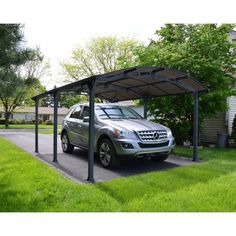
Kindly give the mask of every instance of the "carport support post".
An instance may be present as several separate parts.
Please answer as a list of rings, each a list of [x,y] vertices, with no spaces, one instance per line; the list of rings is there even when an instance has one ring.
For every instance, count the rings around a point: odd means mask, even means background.
[[[90,85],[89,83],[89,110],[90,108],[89,117],[89,141],[88,160],[88,176],[87,181],[92,182],[94,182],[94,111],[95,93],[95,88],[96,86],[95,81],[92,81]]]
[[[38,122],[39,124],[38,119],[38,102],[39,104],[38,99],[37,97],[35,100],[35,152],[38,153]]]
[[[144,108],[144,119],[147,119],[147,112],[148,98],[146,97],[143,98]]]
[[[198,103],[199,101],[198,92],[199,91],[195,90],[193,96],[194,94],[194,124],[193,141],[193,161],[197,162],[198,160],[198,137],[199,133],[198,126]]]
[[[58,92],[56,92],[53,94],[54,100],[54,115],[53,132],[53,162],[57,162],[57,144],[58,128]]]

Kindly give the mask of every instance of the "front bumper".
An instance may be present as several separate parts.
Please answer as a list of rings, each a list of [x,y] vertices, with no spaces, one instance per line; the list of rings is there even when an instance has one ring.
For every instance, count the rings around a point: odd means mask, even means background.
[[[153,155],[151,154],[165,153],[165,154],[169,153],[173,150],[175,146],[175,142],[174,137],[172,137],[160,142],[141,142],[140,140],[118,139],[113,140],[113,142],[117,155],[121,156],[125,156],[140,157],[148,155],[146,154]],[[124,147],[127,146],[127,148]],[[130,145],[125,145],[128,144]]]

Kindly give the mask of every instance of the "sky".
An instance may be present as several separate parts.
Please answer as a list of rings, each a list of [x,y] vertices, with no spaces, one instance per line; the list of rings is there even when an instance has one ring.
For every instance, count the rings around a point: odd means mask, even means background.
[[[1,9],[0,22],[5,23],[21,23],[25,25],[25,37],[28,46],[33,47],[38,46],[51,65],[51,76],[46,76],[41,80],[48,90],[55,85],[60,86],[64,78],[60,65],[60,61],[65,60],[69,58],[73,49],[77,46],[83,46],[90,38],[100,36],[114,35],[118,37],[131,37],[147,43],[149,39],[154,38],[155,31],[165,23],[206,23],[225,22],[232,23],[236,22],[234,1],[229,0],[219,1],[212,1],[200,0],[196,1],[184,0],[164,0],[160,1],[156,0],[74,0],[33,0],[35,1],[23,0],[19,1],[13,0],[8,0],[1,4]]]
[[[74,49],[78,46],[84,46],[88,40],[94,37],[111,35],[112,36],[134,38],[147,44],[151,38],[155,38],[154,34],[158,27],[160,29],[161,24],[154,23],[150,24],[146,24],[133,21],[127,22],[125,18],[124,18],[118,22],[110,20],[106,17],[100,18],[97,20],[88,20],[84,25],[83,15],[78,15],[77,22],[53,22],[45,24],[39,23],[25,23],[24,32],[28,47],[33,47],[38,46],[45,57],[45,59],[49,60],[51,67],[51,76],[47,76],[42,79],[42,83],[48,88],[52,88],[55,84],[60,85],[64,78],[60,64],[60,62],[69,58],[73,49]]]
[[[47,6],[47,9],[43,9],[42,20],[40,21],[25,21],[25,36],[28,46],[33,47],[38,46],[49,61],[51,65],[51,76],[46,76],[40,81],[49,89],[55,85],[60,86],[64,78],[60,64],[60,62],[69,58],[73,49],[74,49],[78,46],[83,46],[91,37],[106,36],[110,35],[120,37],[127,37],[134,38],[140,41],[147,43],[149,39],[154,38],[154,33],[162,24],[161,22],[157,22],[153,19],[155,12],[151,10],[148,12],[142,12],[142,7],[138,2],[110,1],[103,0],[97,1],[85,0],[87,1],[82,1],[78,4],[74,1],[70,1],[71,4],[66,5],[52,3]]]

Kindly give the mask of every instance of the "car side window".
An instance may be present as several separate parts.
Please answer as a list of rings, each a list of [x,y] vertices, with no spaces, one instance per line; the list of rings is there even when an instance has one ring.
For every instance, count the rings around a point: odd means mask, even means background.
[[[82,116],[82,120],[84,117],[88,117],[89,115],[89,107],[87,106],[85,106],[83,110]]]
[[[70,118],[78,119],[82,119],[80,118],[81,114],[81,106],[77,106],[79,107],[76,107],[74,111],[71,113]]]

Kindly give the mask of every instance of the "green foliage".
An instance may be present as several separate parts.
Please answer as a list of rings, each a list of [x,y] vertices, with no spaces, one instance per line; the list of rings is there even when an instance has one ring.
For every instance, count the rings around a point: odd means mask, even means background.
[[[179,70],[187,73],[204,84],[209,89],[209,93],[199,97],[199,120],[201,125],[203,118],[213,116],[219,111],[224,111],[227,109],[226,98],[236,93],[232,89],[235,84],[236,79],[232,76],[236,71],[235,67],[236,61],[236,42],[229,42],[228,35],[233,29],[235,25],[224,24],[220,25],[212,24],[197,25],[173,24],[167,24],[156,32],[159,40],[152,41],[148,47],[140,47],[137,51],[141,65],[156,66],[164,66]],[[193,99],[191,95],[185,95],[181,96],[164,97],[153,99],[149,103],[149,113],[154,116],[155,120],[167,125],[172,128],[177,139],[180,142],[186,139],[191,139],[191,129],[193,121]]]
[[[9,119],[10,115],[16,107],[29,103],[29,98],[34,92],[37,93],[44,89],[41,85],[38,79],[37,74],[38,70],[37,69],[39,64],[43,59],[38,49],[33,49],[25,47],[24,36],[22,30],[22,26],[18,24],[2,24],[0,27],[0,91],[0,99],[5,111],[5,115],[6,127],[8,127]]]
[[[5,123],[5,118],[0,118],[0,125],[6,124]]]
[[[47,120],[43,123],[46,125],[53,125],[53,121],[51,120]]]
[[[78,103],[85,102],[89,101],[88,100],[88,96],[78,95],[73,93],[69,93],[67,94],[62,94],[60,97],[60,105],[61,107],[65,107],[69,109],[72,106]]]
[[[120,39],[116,37],[109,36],[107,37],[100,37],[91,39],[87,44],[85,48],[79,47],[74,50],[71,57],[70,61],[66,61],[62,62],[62,66],[66,75],[69,80],[77,80],[81,79],[97,74],[102,74],[108,72],[125,68],[132,66],[136,64],[136,57],[134,53],[136,49],[140,44],[136,40],[132,39]]]
[[[234,140],[234,141],[236,145],[236,115],[235,115],[232,125],[232,131],[231,136]]]
[[[93,38],[87,43],[85,47],[79,47],[74,50],[71,57],[69,61],[65,61],[61,63],[61,65],[67,78],[64,82],[69,82],[81,79],[92,76],[97,74],[101,74],[133,66],[137,64],[137,57],[135,53],[137,49],[141,44],[135,40],[126,38],[121,39],[112,36],[103,37]],[[67,95],[62,95],[60,99],[60,105],[68,108],[77,103],[84,102],[88,101],[88,97],[74,94]],[[101,99],[96,99],[96,102],[101,102]]]

